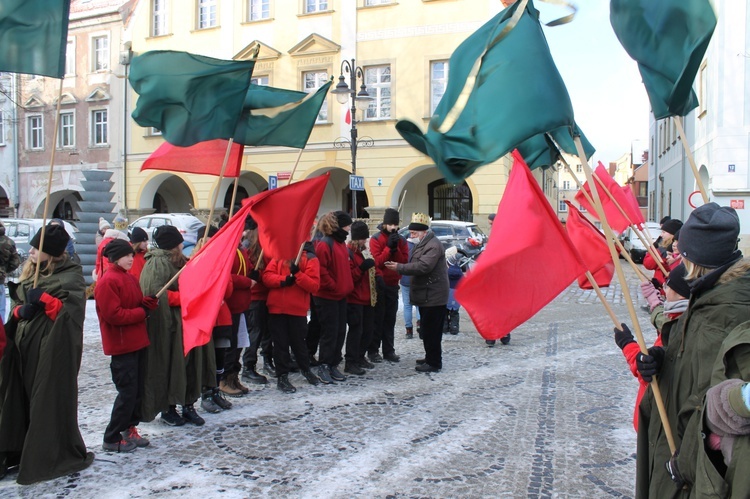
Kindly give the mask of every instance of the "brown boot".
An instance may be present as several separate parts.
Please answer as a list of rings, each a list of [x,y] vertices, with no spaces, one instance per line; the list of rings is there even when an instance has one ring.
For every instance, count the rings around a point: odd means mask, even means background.
[[[239,377],[239,373],[232,373],[229,377],[228,381],[231,383],[234,388],[240,390],[244,394],[248,394],[250,390],[240,382]]]
[[[219,390],[227,396],[237,398],[243,395],[242,391],[234,387],[229,379],[224,379],[220,381]]]

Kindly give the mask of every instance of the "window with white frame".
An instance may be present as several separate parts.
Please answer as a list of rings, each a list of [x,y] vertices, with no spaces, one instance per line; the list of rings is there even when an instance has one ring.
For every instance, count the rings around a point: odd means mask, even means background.
[[[0,112],[0,146],[4,146],[5,144],[5,130],[4,113],[1,109]]]
[[[75,68],[76,58],[76,54],[75,39],[68,39],[66,47],[65,72],[65,76],[74,76],[76,72],[76,66]]]
[[[369,67],[365,69],[365,82],[369,96],[374,98],[365,113],[365,119],[373,120],[382,119],[386,119],[391,117],[391,72],[390,65],[383,65]]]
[[[198,0],[198,28],[201,29],[209,28],[217,26],[217,0]]]
[[[568,211],[568,207],[565,201],[559,201],[559,207],[558,211],[562,212],[566,212]]]
[[[577,164],[576,167],[576,172],[578,173],[582,173],[582,166],[581,164]]]
[[[434,61],[431,63],[430,76],[431,81],[430,98],[430,115],[434,114],[436,107],[444,95],[447,85],[449,69],[449,63],[446,59],[445,61]]]
[[[365,6],[369,6],[382,5],[391,3],[392,0],[365,0]]]
[[[92,69],[94,72],[101,71],[105,71],[109,69],[109,35],[103,35],[101,36],[96,36],[91,38],[92,56]]]
[[[563,183],[563,190],[570,190],[570,188],[571,182],[568,180],[564,180]]]
[[[251,84],[259,86],[268,86],[269,84],[269,77],[268,75],[264,75],[262,76],[255,76],[251,78]]]
[[[303,73],[303,90],[307,93],[314,93],[322,86],[328,82],[328,73],[325,71],[312,71]],[[328,120],[328,114],[327,97],[326,97],[317,116],[316,123],[327,122]]]
[[[31,115],[27,117],[27,148],[31,150],[40,150],[44,148],[43,135],[43,119],[42,115]]]
[[[60,112],[59,127],[57,141],[57,148],[70,148],[75,147],[75,119],[74,112],[70,111],[71,112]]]
[[[305,13],[322,12],[328,10],[328,0],[305,0]]]
[[[91,111],[91,144],[94,146],[99,146],[108,145],[108,113],[106,109],[99,109]]]
[[[152,0],[152,36],[162,36],[167,34],[167,0]]]
[[[707,92],[707,62],[704,61],[699,70],[698,81],[699,93],[698,97],[699,99],[699,103],[698,113],[700,118],[707,110],[707,101],[708,97]]]
[[[248,19],[251,21],[261,20],[270,18],[270,0],[249,0],[248,7]]]

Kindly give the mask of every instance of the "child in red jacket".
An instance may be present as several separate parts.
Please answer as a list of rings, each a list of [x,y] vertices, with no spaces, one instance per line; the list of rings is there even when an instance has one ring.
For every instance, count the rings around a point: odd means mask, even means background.
[[[149,343],[145,320],[149,312],[157,307],[159,301],[153,296],[144,297],[137,280],[128,272],[133,265],[134,251],[130,243],[124,240],[114,239],[105,246],[103,253],[110,263],[108,270],[101,276],[95,289],[96,309],[100,324],[104,354],[111,355],[111,366],[112,378],[118,392],[112,411],[111,418],[104,435],[103,450],[113,452],[132,452],[135,448],[149,446],[149,441],[138,434],[137,427],[140,419],[138,410],[143,389],[143,382],[141,365],[143,354]]]
[[[376,296],[375,281],[375,262],[367,250],[367,241],[369,237],[369,231],[365,222],[357,221],[351,225],[351,240],[348,245],[350,256],[350,267],[354,284],[354,289],[347,297],[347,323],[349,328],[346,336],[345,361],[345,372],[350,374],[359,375],[365,374],[364,367],[371,368],[375,366],[365,360],[365,355],[372,339]]]

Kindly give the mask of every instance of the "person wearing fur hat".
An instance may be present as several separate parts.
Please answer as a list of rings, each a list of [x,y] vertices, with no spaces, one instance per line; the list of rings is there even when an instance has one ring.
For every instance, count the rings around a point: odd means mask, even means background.
[[[680,261],[675,262],[672,256],[673,250],[673,244],[675,240],[675,236],[679,231],[683,224],[681,220],[669,218],[661,226],[661,233],[659,237],[659,243],[655,243],[654,250],[660,257],[662,266],[668,271],[680,264]],[[667,276],[663,273],[650,251],[644,256],[643,265],[646,269],[654,271],[653,280],[654,285],[659,289],[663,297],[663,285]]]
[[[430,217],[422,213],[414,213],[409,227],[410,237],[419,241],[415,247],[408,263],[399,263],[392,261],[385,262],[385,267],[400,274],[412,275],[411,292],[411,302],[419,306],[420,310],[423,343],[426,357],[417,361],[416,371],[421,372],[439,372],[442,368],[442,331],[449,295],[448,268],[442,244],[430,229]]]
[[[71,261],[65,250],[70,237],[62,226],[48,225],[41,245],[41,228],[30,242],[31,248],[17,285],[9,284],[13,312],[6,326],[8,341],[0,366],[0,398],[3,402],[0,412],[0,467],[5,468],[17,465],[19,469],[17,481],[21,485],[55,478],[82,470],[90,465],[95,455],[87,450],[78,426],[78,374],[83,346],[83,323],[85,315],[85,284],[80,265]],[[37,285],[33,285],[38,265],[39,269]]]
[[[111,225],[107,220],[100,216],[99,221],[98,230],[96,234],[95,240],[95,244],[99,247],[101,242],[104,237],[105,232],[109,229],[113,229]]]
[[[145,256],[148,249],[148,235],[145,230],[139,227],[135,227],[129,235],[130,242],[134,251],[134,259],[133,264],[128,272],[135,277],[137,281],[140,279],[140,275],[145,264]]]
[[[734,210],[712,202],[695,209],[680,230],[679,248],[687,273],[691,294],[689,305],[667,337],[662,330],[664,347],[651,347],[646,355],[639,353],[636,360],[639,373],[646,380],[657,374],[677,450],[674,455],[670,450],[656,409],[652,391],[648,391],[639,408],[636,489],[636,497],[730,497],[750,497],[750,477],[740,463],[750,459],[750,442],[747,435],[741,436],[734,442],[731,463],[728,467],[722,462],[721,449],[715,451],[703,437],[711,432],[705,425],[704,397],[710,387],[730,378],[750,380],[750,295],[750,263],[738,249],[739,219]]]
[[[100,327],[104,354],[111,356],[110,372],[118,394],[114,403],[110,420],[103,437],[103,450],[110,452],[129,452],[149,445],[149,440],[139,434],[137,426],[140,421],[139,407],[143,391],[143,370],[141,366],[149,342],[145,320],[149,313],[159,305],[156,296],[143,296],[137,279],[128,272],[133,264],[135,251],[129,242],[115,238],[104,250],[104,255],[112,265],[98,281],[95,290],[96,309]]]
[[[399,357],[395,352],[395,327],[398,310],[399,284],[401,275],[385,267],[385,262],[407,263],[409,257],[409,251],[406,239],[398,234],[399,224],[399,212],[392,208],[386,208],[384,215],[382,228],[379,233],[370,238],[369,246],[372,257],[376,264],[377,300],[375,312],[375,320],[373,338],[368,348],[368,356],[371,362],[381,362],[385,360],[392,362],[399,362]],[[382,357],[379,352],[382,345]]]
[[[359,375],[365,374],[365,368],[375,367],[364,358],[372,336],[374,309],[376,298],[375,262],[370,256],[366,244],[369,237],[369,231],[365,222],[357,221],[351,225],[351,240],[348,247],[350,257],[349,261],[354,285],[354,290],[347,296],[347,318],[348,330],[346,338],[345,355],[345,372],[350,374]]]

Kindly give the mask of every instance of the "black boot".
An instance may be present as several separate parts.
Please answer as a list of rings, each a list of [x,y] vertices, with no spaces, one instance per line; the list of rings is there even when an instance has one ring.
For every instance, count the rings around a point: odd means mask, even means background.
[[[457,335],[459,332],[459,320],[460,318],[459,313],[459,309],[451,312],[449,324],[449,330],[451,335]]]
[[[295,393],[296,389],[291,383],[288,378],[288,374],[283,374],[278,377],[277,384],[278,389],[285,393]]]
[[[264,356],[264,369],[268,375],[272,377],[276,377],[276,371],[273,359],[271,356]]]
[[[265,384],[268,382],[266,377],[262,375],[257,372],[255,366],[251,366],[248,368],[247,366],[243,371],[241,376],[244,381],[256,384]]]
[[[444,334],[448,334],[450,330],[450,324],[451,310],[447,310],[444,320],[442,333]]]
[[[194,408],[193,403],[188,405],[184,405],[182,411],[182,417],[187,421],[197,426],[201,426],[205,424],[205,420],[199,415]]]

